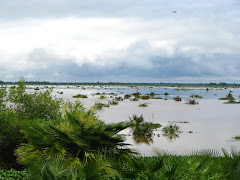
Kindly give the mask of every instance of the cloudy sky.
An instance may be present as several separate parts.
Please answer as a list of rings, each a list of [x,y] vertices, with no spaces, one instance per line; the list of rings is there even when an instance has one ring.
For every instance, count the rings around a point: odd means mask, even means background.
[[[31,81],[84,82],[94,82],[98,81],[105,82],[111,81],[126,82],[219,82],[223,81],[240,83],[240,0],[131,0],[0,0],[0,80],[7,81],[17,81],[20,75]]]

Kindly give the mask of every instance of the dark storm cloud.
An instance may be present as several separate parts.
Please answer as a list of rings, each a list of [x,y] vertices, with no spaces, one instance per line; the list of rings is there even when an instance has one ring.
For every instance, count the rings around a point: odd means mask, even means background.
[[[86,63],[79,65],[72,59],[62,59],[52,55],[47,54],[44,50],[35,50],[29,57],[31,62],[38,64],[35,69],[29,69],[18,73],[18,75],[27,75],[27,73],[31,73],[34,77],[27,80],[37,79],[40,80],[57,81],[77,81],[75,82],[84,81],[118,81],[131,82],[137,78],[142,79],[147,82],[153,82],[166,81],[169,79],[173,79],[176,77],[203,78],[210,77],[219,80],[227,79],[230,74],[237,76],[240,72],[240,62],[236,63],[237,57],[231,56],[227,56],[223,54],[216,54],[212,55],[212,58],[202,56],[198,62],[191,57],[181,54],[171,57],[150,56],[147,60],[152,66],[150,68],[143,65],[137,66],[129,62],[117,61],[113,63],[98,64],[90,63]],[[44,66],[44,62],[51,62]],[[44,61],[38,61],[43,58],[44,58]]]

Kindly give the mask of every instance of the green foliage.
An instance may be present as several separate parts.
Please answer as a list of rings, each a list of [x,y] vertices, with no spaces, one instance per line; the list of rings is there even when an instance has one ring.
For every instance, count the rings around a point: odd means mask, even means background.
[[[106,97],[102,95],[101,97],[100,95],[100,99],[106,99]]]
[[[138,99],[135,95],[135,97],[130,100],[132,101],[139,101],[139,97]]]
[[[147,107],[149,105],[146,103],[141,103],[141,105],[140,103],[138,107]]]
[[[128,94],[124,95],[125,100],[126,99],[128,99],[132,96]]]
[[[118,105],[118,101],[114,100],[108,102],[110,103],[108,104],[113,105]]]
[[[7,95],[7,93],[6,86],[1,86],[0,89],[0,110],[3,111],[6,107],[6,105],[7,101],[6,103],[7,99],[6,101]]]
[[[240,140],[240,136],[236,136],[232,139],[239,140]]]
[[[93,105],[93,109],[98,110],[102,109],[104,107],[109,107],[109,104],[99,103],[101,102],[96,102],[94,106]]]
[[[58,116],[60,112],[60,108],[62,101],[62,99],[57,99],[56,97],[52,97],[51,92],[52,94],[52,89],[46,90],[43,92],[39,91],[33,92],[35,93],[27,94],[25,91],[26,88],[24,84],[24,79],[22,78],[21,77],[17,87],[13,87],[10,89],[9,96],[10,102],[14,103],[14,106],[12,106],[13,110],[22,118],[20,119],[42,119],[49,120],[53,119],[57,116]]]
[[[29,180],[31,179],[29,173],[26,171],[18,171],[13,169],[9,170],[3,170],[5,169],[1,170],[0,171],[0,180]]]
[[[217,100],[236,100],[233,98],[220,98]]]
[[[155,95],[154,91],[153,93],[152,91],[149,95],[151,96],[149,97],[154,97]]]
[[[37,123],[37,122],[31,125],[25,126],[22,131],[28,141],[16,150],[16,154],[20,163],[24,165],[29,165],[46,160],[46,163],[53,161],[58,161],[70,167],[74,167],[97,157],[99,154],[106,159],[114,156],[120,156],[124,154],[132,153],[125,146],[124,137],[118,133],[125,128],[129,127],[129,123],[123,123],[105,124],[103,121],[99,120],[93,111],[83,108],[82,104],[78,102],[75,104],[68,102],[63,117],[56,121]],[[120,147],[124,147],[124,150]]]
[[[150,99],[150,96],[149,95],[145,95],[140,97],[142,98],[140,99],[146,100]]]
[[[115,101],[123,101],[123,98],[121,97],[115,97]]]
[[[75,98],[88,98],[88,96],[87,95],[86,95],[79,94],[71,97]]]
[[[132,93],[132,95],[136,98],[140,98],[141,93],[137,92],[136,93]]]
[[[16,158],[14,155],[14,151],[19,144],[23,141],[23,135],[20,131],[20,122],[18,122],[18,118],[16,114],[9,110],[4,109],[7,111],[0,111],[0,168],[9,169],[13,168],[18,169],[21,167],[16,163]]]
[[[235,101],[235,99],[232,94],[230,90],[229,92],[226,96],[225,98],[219,98],[219,100],[228,100],[228,103],[234,103]]]
[[[175,101],[182,101],[182,99],[178,96],[177,96],[173,98]]]
[[[180,129],[180,127],[175,124],[168,124],[167,126],[163,127],[162,132],[163,130],[163,135],[167,137],[168,137],[169,140],[171,140],[175,139],[179,137]]]
[[[133,115],[132,118],[128,118],[130,119],[131,128],[133,129],[133,135],[136,136],[151,136],[153,132],[153,129],[156,129],[161,127],[161,125],[156,123],[156,124],[154,123],[144,122],[144,119],[142,115],[139,118],[137,115]]]
[[[233,100],[229,100],[228,102],[225,102],[225,104],[240,104],[240,102],[237,102]]]
[[[26,88],[24,82],[26,81],[21,77],[16,87],[14,86],[9,89],[9,94],[6,90],[6,86],[0,89],[0,100],[1,104],[0,115],[0,168],[10,169],[11,168],[21,169],[20,165],[16,163],[16,158],[14,155],[14,151],[19,144],[26,141],[23,137],[21,130],[22,125],[24,124],[28,125],[34,121],[53,120],[60,116],[60,107],[62,100],[51,96],[52,89],[43,92],[37,91],[28,95],[25,91]]]
[[[186,104],[193,105],[199,104],[199,102],[193,99],[194,100],[188,100],[188,102],[186,102]]]
[[[150,99],[162,99],[164,98],[158,97],[153,97]]]
[[[204,98],[202,96],[193,94],[194,95],[192,95],[189,97],[196,98]]]

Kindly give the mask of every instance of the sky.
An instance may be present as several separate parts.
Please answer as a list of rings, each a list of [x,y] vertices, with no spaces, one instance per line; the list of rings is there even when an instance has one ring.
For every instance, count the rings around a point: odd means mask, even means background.
[[[87,0],[0,0],[0,80],[7,81],[17,81],[21,75],[28,81],[75,82],[176,82],[182,83],[215,82],[229,82],[240,83],[240,0]]]

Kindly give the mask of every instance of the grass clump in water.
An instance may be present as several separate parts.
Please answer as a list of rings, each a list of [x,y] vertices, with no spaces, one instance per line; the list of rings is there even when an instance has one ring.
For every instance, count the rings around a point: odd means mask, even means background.
[[[236,136],[232,139],[239,140],[240,140],[240,136]]]
[[[145,95],[140,97],[142,98],[140,99],[146,100],[150,99],[150,96],[149,95]]]
[[[138,108],[139,107],[148,107],[148,103],[143,103],[139,104]]]
[[[115,97],[115,101],[123,101],[123,98],[121,97]]]
[[[79,94],[71,97],[75,98],[88,98],[88,96],[87,95],[86,95]]]
[[[189,101],[185,103],[191,105],[195,105],[199,104],[199,102],[195,100],[189,100]]]
[[[192,98],[204,98],[202,96],[193,94],[194,95],[189,96]]]
[[[129,94],[128,94],[124,95],[125,100],[126,99],[128,99],[132,96]]]
[[[108,102],[110,103],[108,104],[113,105],[118,105],[118,101],[113,100]]]
[[[179,137],[179,133],[181,132],[180,129],[180,127],[175,124],[170,124],[168,125],[164,127],[163,126],[162,132],[163,130],[163,136],[166,136],[170,139],[168,140],[172,140],[175,139]]]
[[[100,110],[104,107],[109,107],[109,104],[99,103],[101,102],[96,102],[94,106],[93,105],[93,109]]]
[[[163,125],[161,125],[157,123],[144,122],[144,119],[142,115],[138,117],[137,115],[133,115],[132,118],[128,118],[130,119],[130,125],[131,123],[130,127],[131,127],[133,131],[133,135],[136,136],[151,136],[153,132],[153,129],[156,129],[161,127]]]
[[[102,95],[101,95],[99,99],[106,99],[106,97]]]
[[[139,98],[135,97],[129,100],[133,101],[139,101]]]
[[[177,96],[173,98],[174,100],[179,102],[183,100],[178,96]]]
[[[225,98],[219,98],[219,100],[228,100],[234,102],[235,99],[232,94],[230,90],[229,92],[226,96]]]

